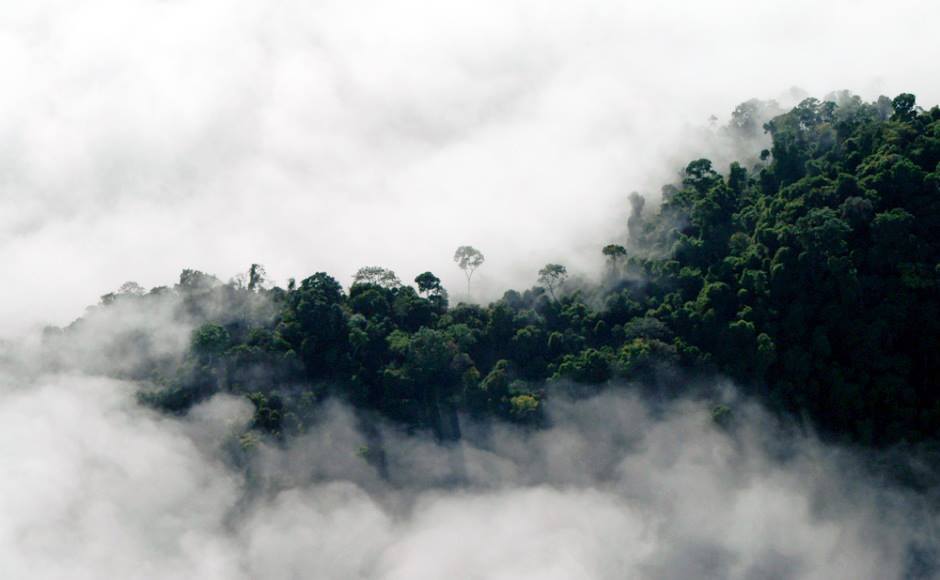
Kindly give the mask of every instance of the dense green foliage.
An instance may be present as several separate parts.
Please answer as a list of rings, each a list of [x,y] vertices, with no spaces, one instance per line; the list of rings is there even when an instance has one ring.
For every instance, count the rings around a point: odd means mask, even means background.
[[[185,361],[146,365],[137,370],[162,386],[143,395],[146,402],[176,412],[217,391],[245,394],[256,407],[254,427],[278,437],[303,429],[318,401],[335,394],[408,426],[431,429],[442,438],[459,437],[457,412],[538,424],[548,380],[598,384],[612,379],[664,390],[677,388],[678,376],[725,375],[778,410],[809,418],[824,432],[868,444],[936,439],[940,429],[940,109],[922,111],[908,94],[867,104],[845,93],[823,102],[810,98],[764,125],[773,145],[746,165],[734,163],[722,175],[704,158],[687,164],[680,183],[664,187],[662,204],[654,213],[634,194],[627,240],[600,248],[608,263],[602,283],[575,285],[561,264],[548,264],[538,273],[540,285],[522,293],[510,291],[492,305],[450,304],[438,277],[427,271],[416,278],[416,290],[382,267],[362,268],[348,291],[326,273],[318,273],[286,288],[264,288],[263,269],[253,266],[246,279],[225,284],[188,269],[174,289],[125,291],[105,297],[103,309],[123,301],[147,302],[173,292],[188,320],[198,321]],[[760,132],[754,101],[737,108],[731,130]],[[484,258],[474,248],[462,247],[454,257],[469,280]]]
[[[784,408],[809,414],[822,428],[870,443],[935,437],[940,427],[940,338],[938,289],[940,258],[940,109],[917,111],[912,94],[868,104],[844,94],[834,101],[808,100],[764,126],[774,138],[767,165],[749,171],[734,163],[725,177],[717,174],[706,159],[690,163],[681,187],[669,189],[659,217],[644,225],[647,246],[670,245],[669,259],[642,261],[642,269],[655,289],[644,307],[718,368]],[[682,225],[664,233],[663,218]]]

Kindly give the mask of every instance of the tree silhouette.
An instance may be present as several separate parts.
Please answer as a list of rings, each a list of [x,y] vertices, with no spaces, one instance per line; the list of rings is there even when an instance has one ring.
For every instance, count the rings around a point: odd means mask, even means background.
[[[467,279],[467,292],[469,298],[470,292],[470,284],[473,273],[484,263],[485,258],[481,252],[472,246],[459,246],[454,255],[454,260],[464,272]]]
[[[540,284],[548,289],[553,299],[557,299],[555,295],[554,289],[562,284],[567,278],[567,270],[565,266],[558,264],[547,264],[539,272],[538,280]]]

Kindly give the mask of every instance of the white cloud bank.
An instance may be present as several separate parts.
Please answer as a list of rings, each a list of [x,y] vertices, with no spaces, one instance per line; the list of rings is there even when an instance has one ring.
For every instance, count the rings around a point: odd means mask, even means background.
[[[768,417],[745,405],[737,406],[737,427],[733,435],[715,427],[703,405],[684,401],[655,411],[631,395],[610,393],[574,403],[558,399],[551,405],[552,428],[525,434],[506,426],[471,429],[461,445],[442,447],[423,439],[384,434],[389,476],[386,482],[355,452],[363,442],[347,409],[335,405],[324,410],[320,424],[286,450],[262,449],[248,477],[219,460],[227,436],[251,415],[244,401],[220,396],[193,410],[185,420],[162,418],[133,404],[132,385],[93,377],[45,376],[32,380],[4,376],[0,394],[0,455],[5,461],[0,486],[0,578],[175,579],[309,578],[411,580],[450,578],[483,579],[854,579],[928,578],[937,547],[937,518],[919,499],[878,485],[851,456],[805,436],[776,429]]]
[[[0,294],[0,335],[12,336],[36,324],[68,322],[101,294],[132,278],[147,286],[170,283],[184,266],[230,276],[257,260],[280,280],[325,269],[345,282],[358,267],[375,263],[393,268],[405,279],[431,268],[456,292],[461,276],[449,259],[458,244],[475,244],[488,256],[477,283],[482,296],[498,295],[506,285],[528,285],[544,261],[568,261],[572,270],[589,269],[599,247],[622,234],[630,190],[654,192],[682,160],[701,154],[701,144],[687,130],[751,97],[775,97],[795,84],[816,95],[845,87],[868,97],[911,90],[927,105],[940,102],[938,4],[924,1],[636,2],[593,0],[571,3],[522,0],[436,2],[421,0],[387,2],[220,0],[37,0],[0,6],[0,67],[7,81],[0,93],[0,258],[7,276]]]

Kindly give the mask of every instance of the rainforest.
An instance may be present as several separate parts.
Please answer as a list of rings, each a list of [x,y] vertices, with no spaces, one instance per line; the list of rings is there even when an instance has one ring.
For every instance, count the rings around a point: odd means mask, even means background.
[[[623,218],[627,235],[597,248],[607,262],[600,280],[572,280],[565,264],[546,264],[532,288],[506,291],[500,300],[484,305],[455,301],[436,275],[427,271],[405,284],[390,270],[375,266],[360,268],[348,289],[324,271],[290,281],[285,288],[268,284],[261,264],[225,284],[210,274],[187,268],[175,284],[146,290],[131,282],[103,296],[100,305],[64,329],[48,328],[43,337],[51,363],[65,365],[70,342],[84,342],[96,320],[130,307],[140,312],[169,311],[171,320],[194,327],[183,359],[159,356],[146,323],[124,327],[103,339],[109,360],[125,360],[116,376],[149,383],[140,400],[164,412],[180,414],[217,393],[231,393],[251,401],[255,414],[242,438],[248,444],[262,437],[276,442],[304,432],[319,403],[336,396],[364,413],[376,413],[409,431],[425,430],[440,440],[460,438],[459,416],[489,417],[537,427],[545,420],[542,408],[554,385],[585,394],[608,382],[631,384],[658,398],[682,395],[702,378],[725,377],[776,412],[804,420],[830,438],[871,446],[936,441],[940,431],[940,355],[940,108],[922,109],[908,93],[868,103],[844,91],[824,100],[808,98],[789,111],[762,122],[767,103],[746,101],[736,108],[726,129],[743,139],[767,131],[772,146],[722,168],[705,159],[690,160],[676,182],[664,185],[656,207],[636,192],[630,195],[632,212]],[[463,246],[477,261],[469,266],[459,250],[454,267],[483,268],[484,255],[471,246]],[[733,416],[733,409],[715,402],[715,420]]]
[[[0,580],[940,580],[940,81],[939,4],[925,0],[742,1],[348,0],[38,0],[0,5],[0,265]]]

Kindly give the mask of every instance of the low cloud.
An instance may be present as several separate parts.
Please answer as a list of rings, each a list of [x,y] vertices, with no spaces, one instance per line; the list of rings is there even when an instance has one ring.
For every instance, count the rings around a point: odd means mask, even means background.
[[[132,384],[89,376],[47,375],[31,381],[6,374],[0,401],[0,447],[7,473],[0,487],[0,575],[11,578],[298,578],[416,579],[457,578],[794,578],[938,578],[936,510],[922,497],[878,480],[856,455],[779,424],[756,406],[735,399],[733,425],[719,428],[704,401],[686,400],[654,405],[628,390],[610,390],[576,401],[556,396],[549,405],[549,428],[528,431],[506,424],[467,425],[462,443],[444,445],[385,426],[378,428],[385,457],[385,477],[365,458],[367,441],[352,410],[336,402],[324,406],[313,429],[284,448],[263,444],[233,468],[233,448],[252,411],[244,400],[219,395],[178,420],[160,416],[136,405]]]

